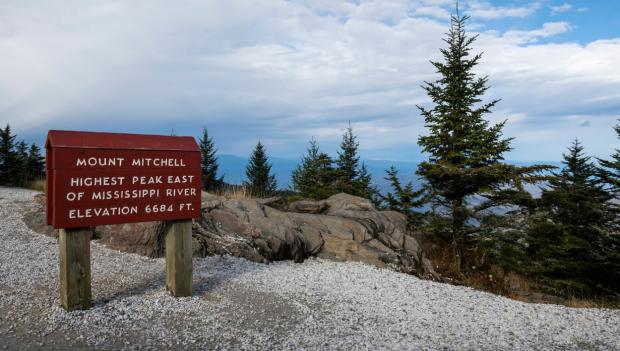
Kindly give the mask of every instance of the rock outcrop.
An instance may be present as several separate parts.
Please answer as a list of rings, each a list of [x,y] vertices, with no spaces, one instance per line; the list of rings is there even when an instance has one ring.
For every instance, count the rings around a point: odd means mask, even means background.
[[[51,226],[47,225],[45,212],[46,198],[44,194],[39,194],[34,196],[34,201],[21,203],[21,205],[23,216],[23,220],[32,231],[53,237],[58,237],[58,232]]]
[[[369,200],[345,194],[338,194],[321,201],[299,201],[290,204],[286,212],[275,209],[253,199],[226,199],[203,193],[202,216],[195,226],[195,239],[202,243],[194,247],[202,254],[221,253],[221,251],[261,262],[288,259],[300,262],[310,256],[342,261],[359,261],[408,273],[429,277],[437,277],[430,263],[426,258],[418,242],[407,234],[405,216],[396,212],[376,210]]]
[[[416,239],[407,234],[405,215],[390,211],[378,211],[368,200],[345,194],[338,194],[321,201],[300,201],[289,204],[285,212],[267,205],[272,201],[249,199],[229,199],[202,192],[202,217],[193,223],[193,249],[196,256],[219,254],[243,257],[252,261],[265,263],[278,260],[292,260],[298,263],[312,256],[339,261],[358,261],[428,278],[438,278]],[[158,222],[100,226],[95,229],[95,237],[100,239],[102,243],[114,249],[141,254],[151,257],[160,257],[164,254],[163,225]],[[27,211],[23,218],[33,230],[50,234],[49,228],[44,225],[44,213],[42,205],[37,211]]]
[[[152,258],[164,256],[164,234],[164,222],[143,222],[141,223],[132,223],[112,225],[98,226],[94,229],[94,238],[99,238],[101,243],[113,249],[131,253],[135,253]]]

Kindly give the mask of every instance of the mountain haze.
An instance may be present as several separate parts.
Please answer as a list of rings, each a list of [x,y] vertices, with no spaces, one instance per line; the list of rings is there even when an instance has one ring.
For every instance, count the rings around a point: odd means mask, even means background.
[[[373,178],[373,182],[378,186],[380,191],[384,194],[389,188],[389,184],[384,180],[385,174],[385,170],[392,166],[396,167],[399,171],[400,178],[404,183],[412,181],[416,186],[418,182],[415,174],[418,164],[417,162],[396,161],[388,160],[363,160]],[[248,158],[229,154],[218,155],[219,166],[218,173],[219,176],[223,175],[226,182],[233,184],[241,184],[245,178],[245,168],[248,162]],[[291,183],[291,173],[300,161],[295,159],[282,158],[276,157],[270,157],[269,159],[272,165],[272,171],[276,177],[279,189],[285,189],[289,187]],[[538,163],[543,163],[552,165],[557,167],[561,166],[560,162],[531,162],[509,161],[509,163],[523,166]]]

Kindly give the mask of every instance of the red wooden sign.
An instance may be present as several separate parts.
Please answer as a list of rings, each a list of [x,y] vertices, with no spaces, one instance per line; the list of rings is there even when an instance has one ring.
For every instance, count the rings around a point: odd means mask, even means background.
[[[187,137],[64,131],[49,131],[46,146],[47,192],[47,223],[57,228],[85,227],[98,225],[196,218],[200,217],[201,187],[200,153],[194,138]]]

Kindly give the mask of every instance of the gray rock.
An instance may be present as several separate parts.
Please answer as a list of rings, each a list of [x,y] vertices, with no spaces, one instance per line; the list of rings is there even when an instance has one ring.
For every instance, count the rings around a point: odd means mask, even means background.
[[[153,258],[164,256],[164,227],[163,222],[143,222],[141,223],[132,223],[113,225],[98,226],[95,230],[96,236],[102,240],[100,242],[113,249],[131,253],[135,253]]]
[[[288,259],[300,262],[308,257],[313,256],[341,261],[358,261],[381,267],[388,267],[396,270],[429,278],[438,278],[417,241],[406,232],[406,217],[395,212],[384,212],[376,210],[369,200],[345,194],[337,194],[324,201],[300,201],[292,203],[288,209],[295,212],[283,212],[265,205],[260,201],[252,199],[217,199],[207,193],[203,202],[203,214],[199,222],[200,234],[208,237],[237,238],[236,242],[241,242],[253,249],[236,250],[243,258],[247,253],[253,256],[257,253],[267,261]],[[251,261],[259,261],[256,257],[250,257]]]
[[[328,206],[326,201],[316,201],[300,200],[289,204],[288,208],[288,212],[308,213],[317,214],[322,212],[327,209]]]

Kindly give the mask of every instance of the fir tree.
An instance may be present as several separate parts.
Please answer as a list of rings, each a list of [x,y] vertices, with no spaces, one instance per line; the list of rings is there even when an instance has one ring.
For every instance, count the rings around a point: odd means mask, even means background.
[[[359,145],[357,141],[357,136],[353,134],[353,130],[350,124],[342,138],[342,140],[338,154],[338,158],[336,161],[338,175],[337,186],[338,191],[352,194],[355,188],[354,183],[358,175],[358,169],[359,157],[357,152]]]
[[[580,296],[592,294],[599,284],[610,281],[606,273],[600,269],[604,260],[600,251],[601,243],[609,237],[610,224],[617,214],[610,205],[611,196],[597,176],[597,170],[590,157],[584,155],[582,146],[576,139],[569,149],[569,153],[564,155],[564,168],[549,181],[548,188],[544,189],[540,200],[542,212],[532,226],[530,231],[528,252],[532,261],[532,272],[543,278],[547,285],[557,294],[569,292]]]
[[[311,190],[315,187],[314,183],[318,174],[317,161],[319,154],[319,148],[315,140],[313,138],[309,143],[306,155],[302,156],[300,164],[292,171],[292,183],[293,189],[305,197],[310,197]]]
[[[369,199],[377,206],[381,202],[378,189],[372,182],[372,176],[369,172],[365,163],[363,161],[358,171],[358,176],[355,183],[354,183],[356,187],[355,192],[358,196]]]
[[[606,181],[615,195],[616,199],[620,200],[620,149],[616,149],[610,160],[598,159],[601,166],[601,174],[602,178]],[[614,126],[614,129],[619,139],[620,139],[620,123]]]
[[[399,212],[407,216],[409,225],[418,224],[423,214],[414,210],[424,205],[425,201],[424,197],[424,189],[414,190],[412,182],[409,182],[403,187],[398,177],[398,172],[394,166],[385,171],[387,175],[384,179],[390,182],[392,190],[382,197],[386,209]]]
[[[246,174],[247,180],[244,184],[252,196],[262,197],[271,195],[276,191],[277,183],[274,175],[270,174],[272,165],[269,164],[265,149],[262,143],[259,141],[253,151],[246,169]]]
[[[325,199],[337,193],[334,186],[336,174],[333,165],[333,160],[329,155],[323,152],[320,152],[315,162],[317,172],[318,170],[316,181],[313,189],[311,188],[310,198],[319,199]]]
[[[292,174],[292,184],[295,191],[299,192],[302,197],[313,199],[323,199],[329,197],[335,193],[334,185],[335,175],[334,169],[332,165],[333,161],[327,154],[320,152],[319,148],[314,138],[309,144],[306,155],[302,156],[301,162],[294,170]]]
[[[620,215],[616,215],[606,236],[598,242],[596,249],[596,259],[599,264],[600,270],[608,279],[601,284],[605,292],[612,292],[618,296],[620,293]],[[616,213],[620,212],[620,149],[616,149],[610,160],[598,160],[601,166],[600,171],[602,180],[606,183],[607,187],[614,197],[614,200],[610,201],[609,205]],[[620,140],[620,122],[613,127]]]
[[[504,153],[510,150],[511,138],[504,138],[502,132],[505,122],[493,125],[483,118],[499,100],[483,103],[481,98],[488,88],[488,77],[476,77],[472,70],[480,62],[481,54],[471,55],[471,46],[477,37],[467,37],[465,30],[467,16],[461,17],[458,13],[451,18],[451,27],[445,40],[448,47],[440,50],[445,62],[431,62],[441,77],[436,82],[425,82],[424,88],[434,105],[431,109],[418,106],[430,134],[419,137],[418,142],[424,152],[429,153],[429,159],[419,165],[417,173],[426,180],[426,189],[435,209],[442,219],[438,222],[441,226],[435,228],[435,232],[446,237],[451,241],[458,264],[463,268],[462,252],[468,240],[481,231],[471,219],[477,215],[476,211],[482,211],[498,204],[497,200],[506,201],[506,197],[497,195],[510,185],[523,192],[521,182],[535,176],[536,172],[549,168],[544,166],[521,168],[502,163]],[[470,206],[470,200],[475,195],[483,198],[483,204],[477,208]]]
[[[24,187],[31,180],[29,176],[28,167],[28,145],[24,141],[20,141],[16,143],[15,150],[15,164],[14,168],[13,177],[11,183],[17,186]]]
[[[203,128],[203,134],[199,141],[201,141],[199,145],[201,154],[201,168],[203,189],[207,191],[212,191],[220,188],[223,181],[223,177],[217,179],[218,163],[216,154],[217,150],[216,151],[212,137],[209,136],[207,128]]]
[[[29,180],[36,180],[41,178],[44,176],[45,168],[45,161],[44,157],[42,157],[40,148],[36,144],[32,143],[28,151],[27,162],[27,171]]]
[[[15,148],[15,140],[16,136],[12,134],[10,126],[7,124],[5,128],[0,130],[0,184],[11,184],[15,180],[16,176],[15,174],[17,158],[14,148]]]
[[[620,231],[616,225],[610,230],[606,231],[602,237],[594,243],[593,259],[595,268],[593,276],[597,282],[596,289],[607,295],[613,295],[617,298],[620,297]],[[618,216],[617,206],[615,207],[616,220]]]
[[[335,184],[336,192],[343,192],[349,194],[366,198],[372,198],[377,192],[371,183],[372,179],[364,163],[360,164],[360,159],[358,155],[359,142],[357,141],[357,137],[353,132],[351,125],[349,125],[343,137],[338,154],[338,158],[336,161],[336,180]]]

